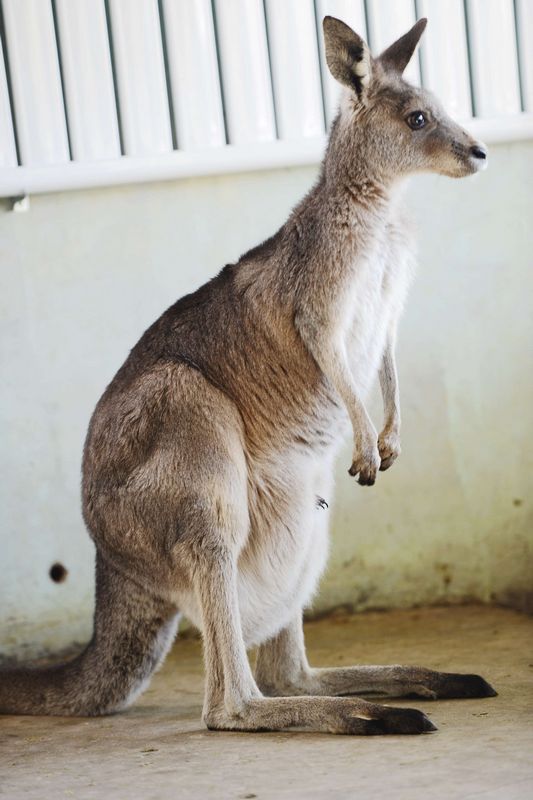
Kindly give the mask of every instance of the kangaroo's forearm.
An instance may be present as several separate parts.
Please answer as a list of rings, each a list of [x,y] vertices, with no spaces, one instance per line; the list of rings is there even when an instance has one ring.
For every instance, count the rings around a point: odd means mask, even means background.
[[[400,410],[399,389],[394,350],[394,335],[389,335],[380,366],[379,375],[384,407],[384,424],[378,440],[378,448],[381,461],[380,466],[381,471],[387,470],[391,466],[401,453],[400,440]]]
[[[301,335],[307,347],[323,374],[340,397],[349,416],[352,426],[355,441],[360,440],[368,433],[376,434],[374,427],[362,400],[359,395],[355,382],[350,370],[344,344],[341,337],[326,334],[322,337],[315,336],[306,325],[300,323],[298,327]]]
[[[310,326],[305,318],[299,321],[297,316],[295,322],[308,349],[323,373],[342,400],[350,417],[353,433],[354,446],[352,462],[349,472],[352,476],[358,475],[358,482],[362,485],[373,485],[381,462],[378,446],[377,433],[360,396],[349,366],[343,337],[326,319],[320,326],[314,319]]]
[[[399,385],[398,380],[395,356],[393,343],[389,340],[386,346],[379,371],[379,378],[383,400],[384,416],[384,424],[383,429],[398,434],[401,426]]]

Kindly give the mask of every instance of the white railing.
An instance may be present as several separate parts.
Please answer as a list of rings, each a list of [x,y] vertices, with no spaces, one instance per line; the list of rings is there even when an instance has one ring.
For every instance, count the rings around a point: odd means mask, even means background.
[[[451,113],[487,141],[533,137],[533,0],[263,0],[45,0],[0,0],[2,13],[0,67],[0,197],[47,191],[318,162],[322,154],[326,128],[335,113],[338,90],[325,65],[320,23],[325,13],[340,17],[367,38],[376,53],[409,28],[420,15],[430,18],[419,55],[408,67],[407,77],[437,91]]]

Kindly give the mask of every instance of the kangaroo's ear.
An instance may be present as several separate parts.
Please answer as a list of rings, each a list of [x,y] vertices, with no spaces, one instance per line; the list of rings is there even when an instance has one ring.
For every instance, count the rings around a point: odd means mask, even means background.
[[[326,16],[323,21],[326,60],[331,73],[336,80],[354,90],[359,96],[369,83],[371,76],[371,58],[368,46],[363,39],[359,36],[347,25],[334,17]]]
[[[411,58],[424,30],[427,24],[427,18],[420,18],[410,30],[391,45],[380,55],[378,60],[387,68],[402,74]]]

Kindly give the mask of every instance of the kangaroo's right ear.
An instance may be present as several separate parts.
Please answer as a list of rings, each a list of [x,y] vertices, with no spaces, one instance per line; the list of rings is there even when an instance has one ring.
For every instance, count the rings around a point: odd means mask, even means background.
[[[338,19],[327,15],[323,21],[326,60],[330,71],[334,78],[344,85],[354,90],[360,96],[370,82],[371,72],[371,56],[367,43],[347,25]]]

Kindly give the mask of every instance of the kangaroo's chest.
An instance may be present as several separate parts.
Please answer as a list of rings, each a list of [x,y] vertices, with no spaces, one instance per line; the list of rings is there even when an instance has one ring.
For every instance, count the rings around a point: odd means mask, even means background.
[[[375,377],[385,345],[388,332],[395,327],[405,301],[413,266],[413,250],[410,238],[399,226],[392,224],[387,226],[372,250],[361,259],[355,266],[349,289],[349,301],[347,305],[346,343],[347,355],[351,370],[362,396],[367,392]]]

